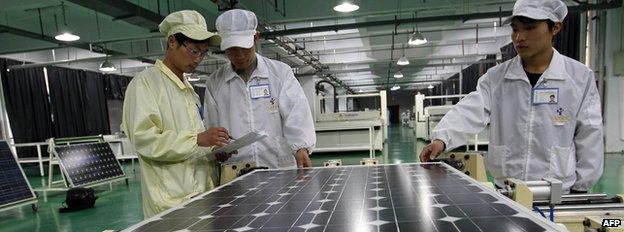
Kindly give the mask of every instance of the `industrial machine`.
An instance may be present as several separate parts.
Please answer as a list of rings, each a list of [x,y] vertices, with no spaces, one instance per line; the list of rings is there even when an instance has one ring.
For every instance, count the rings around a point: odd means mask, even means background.
[[[444,153],[438,161],[444,162],[457,169],[465,174],[482,183],[489,183],[487,179],[484,162],[484,158],[482,153],[478,152],[447,152],[449,153]]]
[[[608,196],[602,193],[592,194],[562,194],[562,185],[561,181],[550,178],[545,178],[541,181],[523,181],[511,178],[506,181],[502,189],[497,190],[502,194],[505,195],[524,206],[528,208],[533,209],[541,214],[546,215],[554,222],[564,224],[569,231],[624,231],[624,226],[620,225],[624,218],[624,195]],[[615,222],[619,221],[620,223],[611,223],[611,221]]]
[[[325,94],[317,88],[317,94],[315,98],[314,107],[315,125],[317,140],[315,152],[363,151],[369,150],[370,158],[374,158],[374,150],[383,150],[383,144],[387,138],[387,114],[386,91],[380,91],[379,93],[344,95],[324,96]]]
[[[500,186],[497,192],[515,201],[521,205],[542,215],[550,220],[563,225],[570,231],[624,231],[624,195],[608,196],[602,193],[584,194],[564,194],[561,181],[549,177],[539,181],[526,181],[510,178],[504,182],[505,186]],[[463,153],[459,152],[444,153],[438,161],[446,163],[476,180],[494,189],[494,185],[487,180],[484,164],[484,158],[482,153],[472,152]]]

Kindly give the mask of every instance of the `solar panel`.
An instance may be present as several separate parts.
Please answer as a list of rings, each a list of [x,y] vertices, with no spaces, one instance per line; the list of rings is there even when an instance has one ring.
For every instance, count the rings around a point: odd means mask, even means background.
[[[489,189],[462,173],[443,163],[370,166],[348,166],[299,170],[271,170],[254,172],[166,211],[131,227],[126,231],[174,231],[178,230],[199,231],[245,231],[249,230],[258,231],[532,231],[560,231],[559,227],[507,198]]]
[[[0,208],[35,199],[36,197],[29,184],[23,171],[11,151],[6,141],[0,141]]]
[[[57,146],[55,149],[61,165],[64,170],[69,182],[71,186],[82,186],[102,182],[108,180],[120,178],[126,176],[107,142],[99,143],[77,144],[65,146]]]

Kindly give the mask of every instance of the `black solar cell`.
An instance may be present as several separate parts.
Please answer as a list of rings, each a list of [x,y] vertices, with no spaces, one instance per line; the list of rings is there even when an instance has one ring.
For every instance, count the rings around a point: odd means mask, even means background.
[[[6,141],[0,141],[0,208],[31,199],[35,199],[36,197],[31,189],[23,172],[20,166],[13,155]]]
[[[59,160],[66,173],[70,183],[73,186],[81,186],[118,178],[125,176],[125,175],[120,165],[111,149],[107,143],[90,143],[88,144],[80,144],[65,146],[57,146],[55,149],[58,155]]]
[[[187,230],[198,231],[226,230],[233,231],[437,231],[557,231],[557,227],[525,209],[520,208],[509,200],[477,183],[445,164],[404,164],[380,166],[348,166],[299,170],[272,170],[255,172],[218,189],[198,197],[191,201],[130,228],[135,231]]]

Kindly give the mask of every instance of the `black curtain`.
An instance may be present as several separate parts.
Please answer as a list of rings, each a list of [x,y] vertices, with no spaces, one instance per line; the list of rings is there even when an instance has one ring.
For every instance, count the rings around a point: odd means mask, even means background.
[[[514,47],[513,43],[510,43],[502,47],[501,48],[502,58],[502,62],[504,62],[513,58],[517,55],[517,53]]]
[[[48,67],[48,79],[50,90],[50,100],[54,117],[54,124],[53,128],[55,137],[71,137],[104,134],[109,134],[110,130],[106,100],[104,77],[100,73],[54,67]]]
[[[580,60],[580,35],[581,23],[580,16],[581,12],[570,12],[563,21],[563,25],[562,29],[554,39],[554,47],[562,54],[578,61]]]
[[[497,63],[477,63],[473,64],[462,70],[462,94],[467,94],[471,92],[476,90],[476,85],[477,87],[478,80],[481,76],[487,72],[487,70],[495,66]],[[491,60],[495,60],[497,55],[487,55],[485,59],[479,61]]]
[[[2,78],[2,82],[8,117],[15,143],[19,143],[40,142],[52,137],[52,126],[51,113],[45,81],[44,73],[42,68],[38,68],[16,69],[7,71],[7,66],[23,63],[11,60],[0,59],[0,74]],[[37,157],[37,149],[33,147],[17,148],[17,154],[21,157]]]
[[[123,76],[119,75],[111,74],[104,74],[105,94],[107,100],[123,100],[124,98],[125,92],[130,81],[131,81],[132,77]]]
[[[122,132],[121,127],[123,108],[123,101],[127,87],[132,78],[130,77],[113,74],[105,74],[104,77],[106,98],[110,131],[113,134]]]

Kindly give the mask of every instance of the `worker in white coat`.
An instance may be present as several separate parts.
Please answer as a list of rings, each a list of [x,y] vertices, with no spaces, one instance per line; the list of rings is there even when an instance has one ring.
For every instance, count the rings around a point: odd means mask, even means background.
[[[227,129],[235,139],[250,132],[265,132],[268,136],[261,140],[238,150],[238,154],[231,157],[228,162],[232,163],[241,162],[254,162],[259,166],[265,166],[271,168],[278,168],[311,167],[311,162],[309,156],[313,149],[316,141],[314,125],[310,108],[301,86],[295,77],[290,67],[284,63],[266,58],[259,54],[255,53],[255,44],[259,37],[256,31],[257,21],[255,14],[247,10],[234,9],[223,13],[216,20],[216,27],[222,39],[220,48],[224,50],[229,62],[210,75],[206,83],[206,89],[204,103],[205,111],[207,116],[205,122],[206,126],[221,126]]]
[[[216,146],[223,146],[228,143],[229,135],[226,129],[217,127],[204,130],[201,106],[198,96],[182,73],[191,73],[203,59],[210,43],[219,44],[218,36],[208,31],[205,20],[198,12],[189,10],[170,13],[159,26],[160,32],[167,36],[167,50],[164,60],[157,60],[154,66],[143,71],[134,77],[128,86],[125,95],[122,124],[124,130],[137,152],[141,167],[141,183],[144,217],[147,218],[190,199],[190,198],[213,188],[212,178],[215,164],[214,157],[205,157]],[[222,154],[216,160],[226,160],[228,155]]]
[[[490,69],[478,82],[477,89],[459,102],[441,121],[432,132],[433,141],[420,153],[420,161],[429,161],[444,150],[448,151],[466,143],[467,136],[478,133],[490,123],[490,137],[489,148],[486,158],[486,167],[496,179],[496,186],[502,186],[506,177],[529,181],[550,177],[563,181],[564,191],[585,192],[600,178],[603,170],[603,129],[600,98],[597,89],[593,72],[581,63],[558,53],[552,46],[552,39],[560,30],[567,11],[566,4],[558,0],[517,0],[513,10],[513,16],[506,21],[511,21],[513,43],[518,55],[514,58]]]

